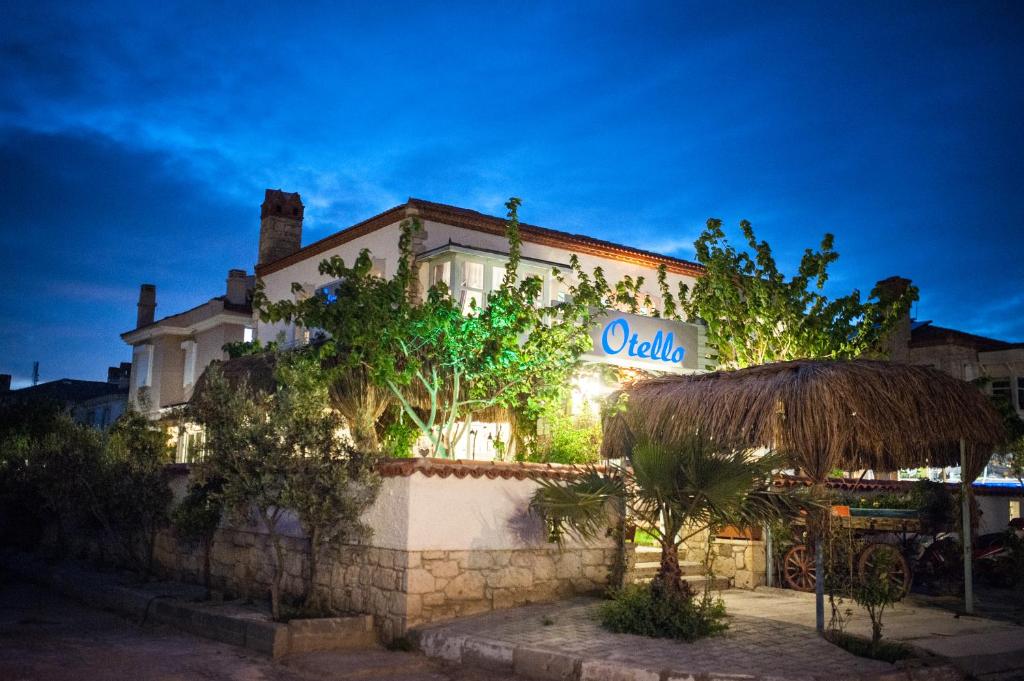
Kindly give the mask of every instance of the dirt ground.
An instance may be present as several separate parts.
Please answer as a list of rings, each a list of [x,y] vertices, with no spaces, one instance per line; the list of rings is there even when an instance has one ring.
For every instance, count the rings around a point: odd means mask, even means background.
[[[0,679],[7,681],[174,681],[190,679],[209,681],[327,681],[385,679],[396,681],[479,681],[496,678],[493,673],[445,667],[416,653],[387,651],[382,649],[299,655],[277,662],[240,648],[192,636],[158,625],[137,625],[113,613],[90,609],[40,587],[24,583],[4,581],[0,586]]]

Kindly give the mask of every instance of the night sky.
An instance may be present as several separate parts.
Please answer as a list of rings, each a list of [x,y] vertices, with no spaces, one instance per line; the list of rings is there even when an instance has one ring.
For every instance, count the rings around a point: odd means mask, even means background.
[[[45,3],[5,0],[0,13],[0,370],[26,385],[33,360],[41,361],[41,378],[105,378],[105,366],[131,358],[118,334],[134,326],[137,286],[144,281],[158,285],[158,318],[222,294],[227,269],[254,266],[260,203],[266,186],[301,192],[306,205],[305,244],[414,196],[499,214],[508,195],[523,197],[523,220],[685,257],[708,216],[751,221],[788,267],[829,230],[841,255],[830,286],[837,294],[896,273],[913,279],[923,290],[916,317],[991,336],[1024,341],[1024,3],[1015,2],[666,4],[387,3],[331,4],[251,2],[223,5]]]

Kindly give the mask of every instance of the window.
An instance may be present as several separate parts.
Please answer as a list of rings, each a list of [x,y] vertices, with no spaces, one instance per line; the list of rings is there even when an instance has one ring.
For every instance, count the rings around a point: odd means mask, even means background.
[[[1006,378],[1002,378],[998,379],[992,379],[991,386],[992,396],[1002,398],[1009,402],[1011,399],[1010,379]]]
[[[504,267],[496,265],[492,267],[492,275],[491,290],[494,291],[499,290],[502,286],[504,278],[506,273]]]
[[[187,389],[192,386],[195,380],[196,366],[196,341],[189,340],[182,343],[181,347],[184,352],[183,379],[183,387]]]
[[[134,383],[137,388],[151,386],[153,345],[143,345],[135,348],[133,352],[132,374]]]
[[[372,266],[369,274],[382,278],[385,278],[386,266],[386,260],[382,258],[372,258]]]
[[[442,283],[446,285],[450,290],[451,286],[451,262],[435,263],[431,271],[431,277],[430,286],[435,286]]]
[[[1024,411],[1024,376],[1019,376],[1016,378],[1017,398],[1017,408]]]
[[[482,262],[463,262],[463,286],[470,289],[482,291],[484,284],[484,266]]]
[[[482,292],[468,289],[463,289],[460,295],[460,306],[463,314],[468,314],[474,311],[474,307],[478,312],[482,307]]]
[[[341,280],[335,280],[316,289],[316,292],[325,296],[328,302],[333,302],[337,300],[338,292],[338,288],[341,284]],[[296,301],[301,300],[298,293],[296,293]]]

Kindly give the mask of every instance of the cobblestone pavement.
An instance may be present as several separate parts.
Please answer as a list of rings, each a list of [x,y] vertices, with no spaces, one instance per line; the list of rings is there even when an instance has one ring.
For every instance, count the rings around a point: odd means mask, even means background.
[[[212,681],[337,681],[386,679],[390,681],[483,681],[502,677],[491,672],[445,666],[414,653],[394,652],[378,649],[297,655],[278,662],[234,646],[195,637],[161,626],[138,626],[119,616],[88,608],[41,588],[24,583],[0,583],[0,679],[7,681],[180,681],[196,679]]]
[[[592,599],[577,599],[560,603],[535,605],[463,619],[438,627],[429,628],[431,632],[444,631],[451,637],[467,636],[574,655],[585,660],[606,661],[657,672],[668,670],[697,674],[723,674],[765,676],[789,679],[838,678],[891,670],[893,666],[882,662],[856,657],[821,639],[814,632],[801,625],[745,615],[730,615],[730,629],[722,635],[687,643],[607,632],[596,623],[594,613],[598,603]]]

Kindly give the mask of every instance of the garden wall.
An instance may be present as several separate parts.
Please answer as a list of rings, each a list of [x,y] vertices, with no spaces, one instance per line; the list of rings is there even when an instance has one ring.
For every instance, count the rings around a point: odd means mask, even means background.
[[[529,501],[538,484],[530,476],[563,477],[569,473],[563,468],[534,465],[410,459],[389,462],[380,467],[383,480],[379,497],[364,517],[374,535],[362,545],[345,545],[332,560],[322,560],[316,586],[335,608],[373,614],[379,632],[386,641],[404,634],[410,627],[470,614],[599,591],[605,587],[616,549],[610,540],[589,544],[566,542],[561,548],[548,542],[542,519],[529,513]],[[211,556],[211,585],[235,595],[261,597],[268,591],[274,563],[263,528],[225,524],[218,530]],[[162,573],[175,578],[197,582],[202,572],[202,550],[177,540],[169,530],[158,538],[156,556]],[[305,539],[293,519],[285,522],[285,575],[282,592],[296,599],[301,595],[308,554]]]
[[[728,579],[734,588],[753,589],[767,583],[765,543],[759,539],[713,537],[710,545],[711,571],[715,576]],[[693,536],[684,543],[680,550],[680,560],[704,563],[708,549],[707,532]]]

